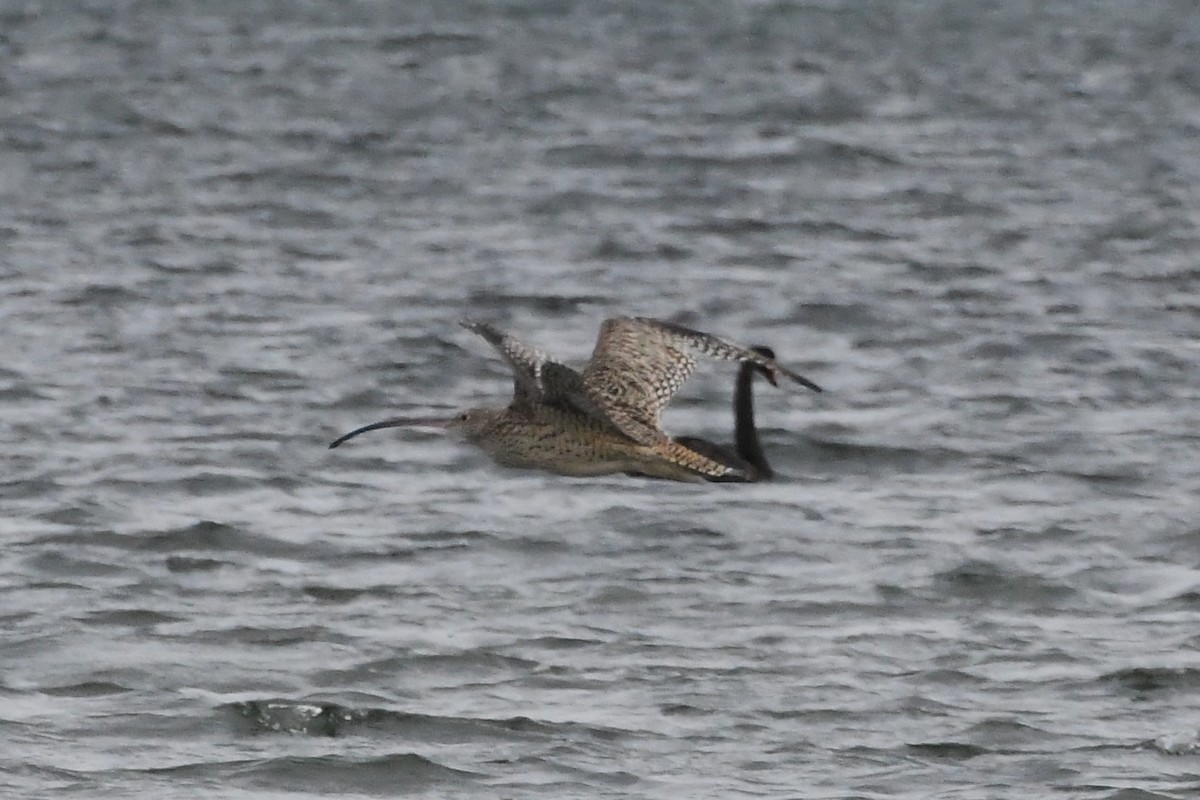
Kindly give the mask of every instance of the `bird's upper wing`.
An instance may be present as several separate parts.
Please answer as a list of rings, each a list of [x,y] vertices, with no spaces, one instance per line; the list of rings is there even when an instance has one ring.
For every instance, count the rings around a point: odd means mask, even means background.
[[[488,341],[500,353],[512,369],[514,377],[514,390],[513,407],[524,408],[539,404],[570,405],[570,397],[583,391],[579,373],[567,366],[553,360],[544,352],[526,344],[510,334],[488,323],[465,320],[460,324]]]
[[[821,389],[801,376],[778,365],[775,360],[743,346],[713,335],[672,323],[646,318],[619,318],[605,320],[591,359],[581,375],[584,398],[571,397],[579,405],[588,404],[620,431],[641,444],[650,445],[661,441],[666,435],[660,427],[661,412],[696,367],[695,353],[715,359],[750,362],[776,374],[781,374],[816,391]]]

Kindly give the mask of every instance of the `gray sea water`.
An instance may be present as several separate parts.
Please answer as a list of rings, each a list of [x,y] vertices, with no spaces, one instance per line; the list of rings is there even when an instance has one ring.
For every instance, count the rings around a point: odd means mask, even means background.
[[[1192,798],[1200,789],[1200,15],[1194,2],[677,1],[214,2],[14,0],[0,7],[0,796],[18,798],[550,797],[557,798]],[[328,451],[333,436],[387,415],[505,404],[512,386],[504,364],[456,321],[486,318],[576,364],[587,358],[601,320],[617,314],[655,315],[777,350],[782,361],[827,387],[824,395],[761,388],[757,407],[778,480],[756,485],[680,485],[622,477],[581,480],[503,469],[461,442],[425,431],[381,432]],[[731,366],[704,363],[664,420],[673,433],[729,438]]]

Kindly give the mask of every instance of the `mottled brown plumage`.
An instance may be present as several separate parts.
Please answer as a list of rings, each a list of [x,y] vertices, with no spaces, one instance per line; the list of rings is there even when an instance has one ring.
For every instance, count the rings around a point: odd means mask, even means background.
[[[687,481],[714,479],[737,480],[743,469],[713,459],[672,441],[656,446],[641,445],[623,436],[602,420],[550,405],[541,405],[526,410],[500,409],[481,409],[465,412],[466,418],[459,427],[467,439],[488,453],[496,462],[510,467],[540,469],[571,476],[590,476],[617,473],[627,473]]]
[[[752,480],[743,461],[717,459],[671,438],[660,427],[661,412],[695,367],[694,353],[715,358],[753,363],[771,378],[780,373],[819,392],[818,386],[776,364],[774,358],[711,335],[673,324],[645,318],[613,318],[603,324],[592,358],[582,373],[549,358],[545,353],[486,323],[468,321],[462,324],[491,343],[511,366],[514,376],[514,396],[506,409],[472,409],[448,419],[392,418],[357,429],[331,443],[332,448],[365,431],[403,425],[431,425],[462,430],[466,438],[489,453],[499,463],[515,467],[543,469],[565,475],[586,476],[623,472],[677,480]]]
[[[805,378],[781,367],[771,358],[753,350],[712,335],[674,324],[646,318],[612,318],[604,323],[591,359],[582,374],[583,389],[588,399],[622,432],[634,440],[648,445],[661,441],[666,435],[661,428],[661,412],[697,365],[693,352],[717,360],[733,360],[755,364],[772,374],[782,374],[816,391],[821,389]]]

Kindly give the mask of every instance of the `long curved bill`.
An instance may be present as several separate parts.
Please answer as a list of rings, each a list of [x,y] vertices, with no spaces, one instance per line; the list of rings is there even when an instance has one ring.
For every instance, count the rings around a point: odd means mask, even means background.
[[[393,417],[360,427],[345,434],[330,443],[329,448],[332,449],[361,434],[376,430],[393,427],[410,426],[418,426],[446,428],[457,418],[429,418]]]

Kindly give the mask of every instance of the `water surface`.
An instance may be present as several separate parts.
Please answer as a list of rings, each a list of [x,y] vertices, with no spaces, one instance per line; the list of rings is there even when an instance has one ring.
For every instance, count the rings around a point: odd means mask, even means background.
[[[1200,789],[1200,572],[1199,187],[1200,21],[1190,3],[458,2],[430,4],[23,2],[0,11],[0,434],[5,454],[0,486],[0,794],[24,797],[424,797],[1187,798]],[[600,321],[617,313],[659,316],[774,349],[828,392],[762,391],[759,415],[779,481],[751,486],[677,485],[620,477],[582,480],[501,469],[459,442],[422,432],[381,432],[328,452],[333,436],[383,416],[507,402],[506,367],[456,320],[486,318],[576,364],[587,357]],[[727,439],[732,367],[705,364],[665,418],[670,431]]]

